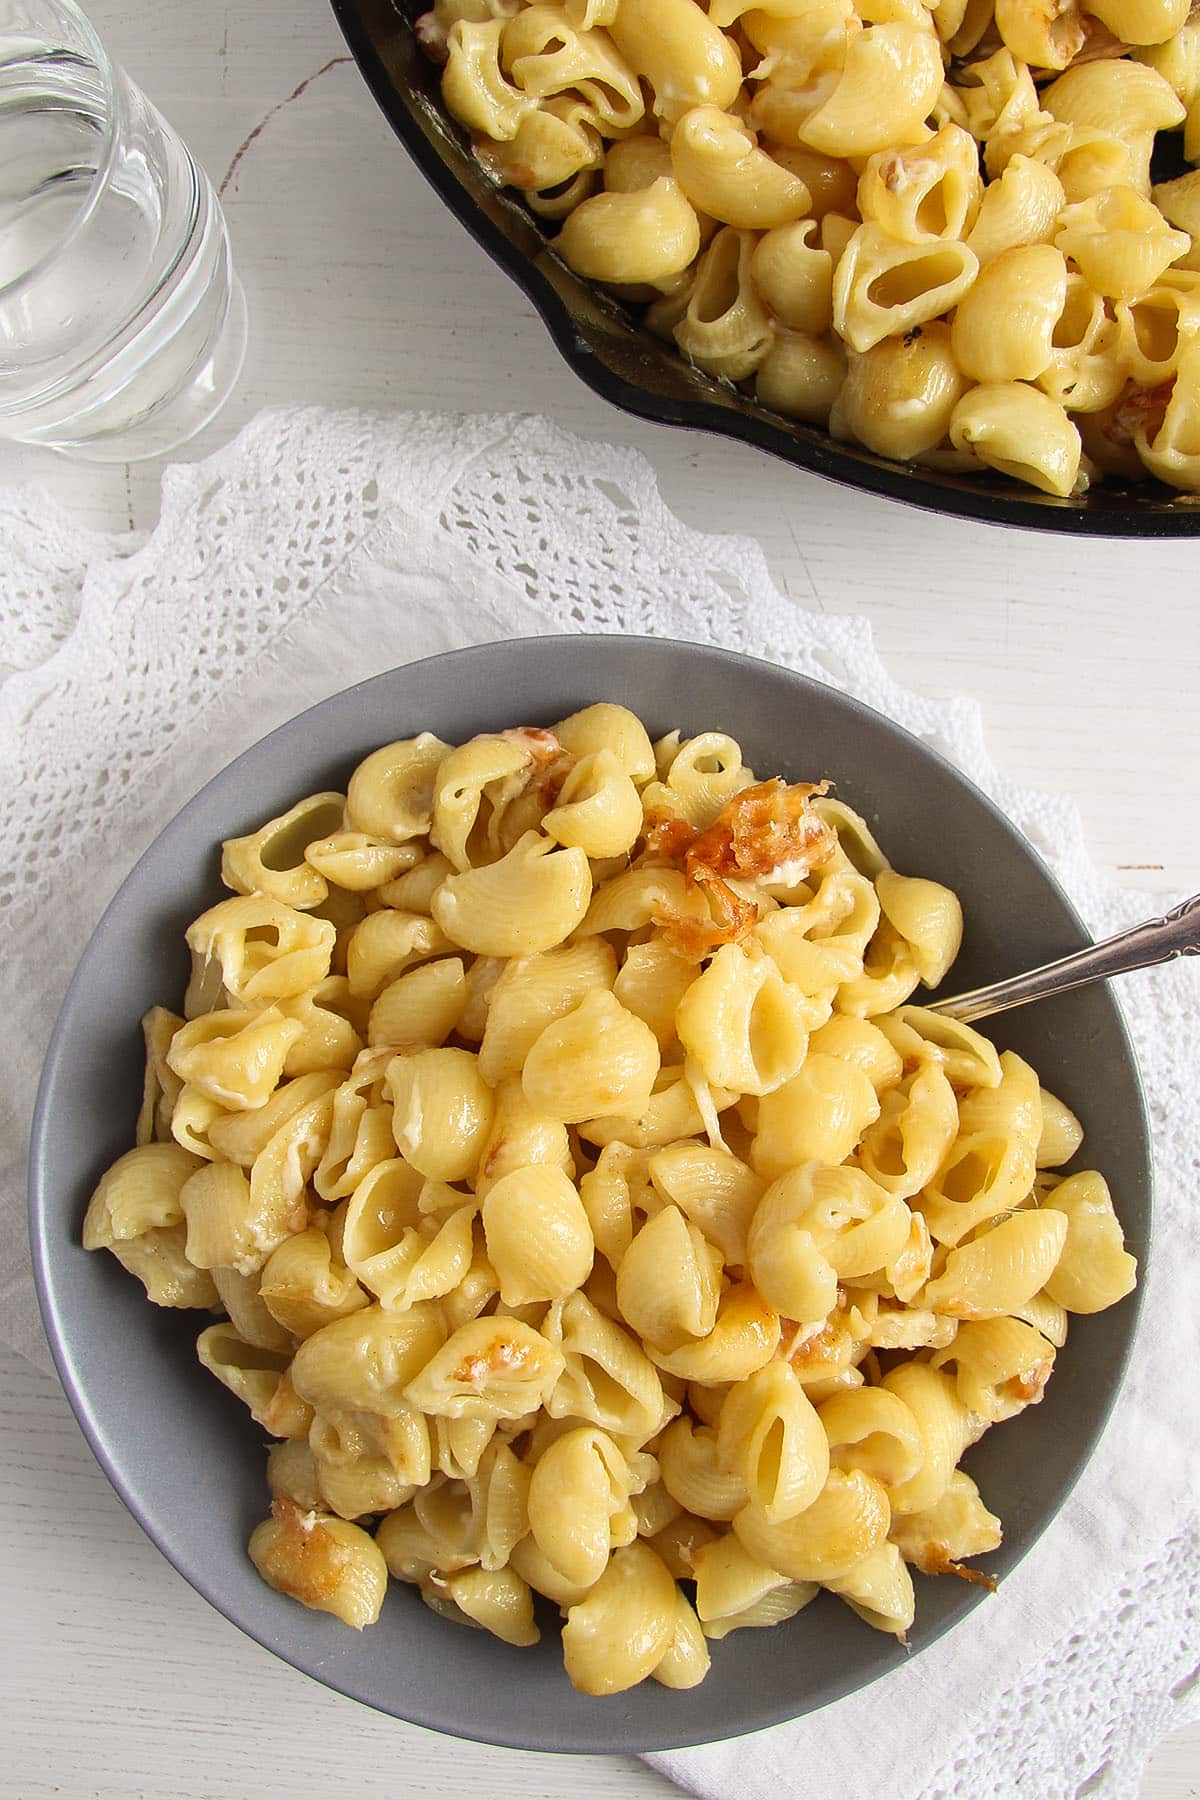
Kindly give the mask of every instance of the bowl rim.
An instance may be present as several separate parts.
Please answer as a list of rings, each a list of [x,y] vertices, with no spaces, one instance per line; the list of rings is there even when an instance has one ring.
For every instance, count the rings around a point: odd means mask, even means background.
[[[1048,495],[999,494],[940,483],[922,470],[841,448],[834,438],[790,435],[786,422],[771,423],[749,408],[721,406],[703,399],[657,394],[626,379],[605,361],[602,335],[591,333],[587,321],[575,315],[538,267],[487,214],[439,156],[406,107],[363,12],[362,0],[330,0],[335,18],[369,91],[415,163],[457,220],[532,303],[562,359],[593,392],[625,412],[655,424],[705,431],[746,443],[822,479],[938,515],[970,519],[990,526],[1093,537],[1171,539],[1200,535],[1200,499],[1181,494],[1158,505],[1082,505]],[[408,30],[408,22],[392,0],[398,22]]]
[[[31,1121],[28,1159],[27,1220],[34,1280],[42,1323],[59,1380],[86,1441],[113,1489],[159,1553],[221,1616],[264,1650],[320,1685],[382,1713],[445,1735],[508,1748],[560,1754],[644,1754],[726,1741],[791,1722],[871,1687],[891,1672],[887,1668],[837,1684],[815,1706],[729,1728],[722,1725],[681,1736],[668,1731],[633,1742],[613,1742],[599,1713],[594,1731],[567,1745],[550,1745],[522,1729],[516,1712],[513,1732],[503,1738],[473,1731],[470,1721],[406,1703],[404,1711],[319,1668],[316,1660],[285,1648],[245,1620],[200,1567],[165,1547],[156,1528],[154,1512],[138,1500],[134,1478],[124,1475],[90,1399],[84,1345],[71,1342],[71,1321],[59,1307],[54,1265],[66,1246],[49,1232],[46,1159],[58,1066],[71,1033],[71,1017],[92,953],[108,919],[122,910],[127,891],[165,839],[187,831],[189,819],[214,789],[321,708],[345,704],[352,695],[431,665],[499,650],[536,652],[554,638],[522,637],[465,646],[395,666],[338,691],[305,708],[244,749],[189,797],[134,861],[96,923],[72,973],[46,1051]],[[945,755],[877,709],[829,684],[761,658],[698,642],[628,634],[569,633],[572,643],[622,645],[634,650],[682,649],[739,668],[785,676],[802,693],[809,688],[834,697],[849,713],[882,726],[946,772],[990,812],[1018,852],[1028,858],[1082,937],[1090,935],[1076,908],[1039,852],[984,790]],[[1127,1309],[1127,1337],[1113,1378],[1056,1504],[1034,1524],[1007,1575],[1024,1561],[1067,1503],[1094,1457],[1128,1377],[1131,1357],[1141,1330],[1148,1272],[1154,1248],[1155,1176],[1152,1141],[1141,1069],[1121,1003],[1110,982],[1108,989],[1117,1036],[1132,1083],[1131,1129],[1138,1134],[1144,1163],[1146,1211],[1143,1254],[1137,1286],[1120,1304]],[[915,1655],[966,1624],[976,1609],[937,1625]]]

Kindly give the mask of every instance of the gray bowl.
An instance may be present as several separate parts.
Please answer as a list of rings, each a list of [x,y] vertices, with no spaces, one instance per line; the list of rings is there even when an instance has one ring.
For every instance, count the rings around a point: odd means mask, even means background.
[[[45,1326],[66,1391],[96,1457],[134,1516],[186,1580],[251,1637],[329,1687],[422,1726],[515,1748],[620,1753],[702,1743],[792,1719],[888,1675],[977,1608],[1005,1606],[1003,1581],[1062,1505],[1098,1440],[1122,1377],[1137,1319],[1136,1296],[1099,1318],[1076,1320],[1044,1403],[982,1439],[965,1463],[1005,1525],[1005,1545],[986,1564],[1002,1579],[998,1596],[949,1578],[919,1581],[910,1650],[869,1629],[829,1595],[778,1629],[741,1632],[714,1646],[710,1677],[695,1691],[674,1694],[651,1682],[607,1701],[575,1694],[565,1678],[552,1617],[537,1649],[520,1651],[434,1617],[410,1588],[392,1587],[379,1625],[360,1635],[265,1588],[245,1558],[246,1538],[266,1512],[264,1437],[235,1399],[198,1366],[192,1349],[199,1317],[154,1309],[113,1259],[83,1252],[79,1226],[95,1179],[131,1143],[141,1084],[140,1014],[154,1002],[179,1004],[186,978],[183,929],[220,895],[217,846],[312,791],[342,786],[356,762],[379,743],[428,727],[450,741],[514,723],[547,724],[594,699],[622,700],[656,732],[721,728],[738,737],[755,769],[800,778],[836,777],[838,793],[867,815],[902,869],[940,879],[963,896],[968,941],[951,980],[964,987],[1066,952],[1087,941],[1079,920],[1042,863],[996,809],[946,762],[878,714],[791,672],[717,650],[650,639],[557,637],[463,650],[389,672],[323,702],[247,751],[190,802],[138,862],[103,917],[71,983],[47,1056],[31,1135],[30,1214],[33,1256]],[[1085,1162],[1107,1172],[1133,1252],[1145,1259],[1150,1231],[1150,1156],[1137,1069],[1118,1009],[1108,989],[1096,986],[996,1021],[995,1038],[1027,1056],[1086,1126]]]

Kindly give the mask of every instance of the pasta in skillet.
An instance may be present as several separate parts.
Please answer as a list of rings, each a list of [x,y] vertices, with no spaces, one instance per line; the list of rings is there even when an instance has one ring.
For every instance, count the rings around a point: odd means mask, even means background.
[[[999,1546],[1002,1527],[958,1463],[982,1434],[1040,1400],[1073,1314],[1101,1311],[1131,1292],[1137,1272],[1101,1174],[1063,1170],[1081,1147],[1080,1123],[1022,1059],[913,999],[941,981],[960,947],[962,909],[944,885],[893,868],[866,823],[827,786],[758,778],[725,734],[651,739],[626,708],[600,703],[546,730],[501,731],[453,748],[426,734],[369,755],[343,795],[320,794],[223,848],[222,877],[232,891],[187,931],[194,969],[181,1016],[157,1007],[145,1018],[146,1076],[136,1144],[99,1181],[84,1220],[84,1246],[110,1250],[157,1304],[221,1314],[199,1333],[197,1356],[269,1437],[270,1517],[253,1532],[248,1554],[269,1585],[360,1630],[380,1615],[390,1574],[443,1617],[522,1647],[538,1640],[537,1598],[561,1609],[566,1673],[587,1694],[614,1694],[648,1677],[680,1689],[704,1679],[711,1641],[792,1618],[824,1589],[902,1642],[915,1614],[911,1569],[989,1583],[968,1561]]]
[[[662,0],[437,0],[417,22],[418,41],[442,70],[442,97],[492,179],[523,194],[569,268],[643,310],[645,324],[708,376],[746,384],[761,407],[888,457],[957,472],[995,471],[1060,498],[1104,479],[1159,480],[1193,494],[1200,482],[1200,171],[1151,184],[1156,134],[1181,127],[1185,160],[1200,160],[1200,32],[1183,0]]]

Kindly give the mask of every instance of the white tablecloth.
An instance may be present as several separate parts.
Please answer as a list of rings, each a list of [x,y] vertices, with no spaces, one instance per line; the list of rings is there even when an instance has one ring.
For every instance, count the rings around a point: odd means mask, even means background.
[[[1098,932],[1146,913],[1149,903],[1104,884],[1089,863],[1073,807],[1008,783],[989,761],[974,705],[922,700],[891,683],[861,621],[805,612],[776,591],[753,544],[688,531],[663,506],[641,457],[573,439],[541,421],[373,417],[312,412],[265,416],[210,462],[167,472],[161,523],[145,543],[91,536],[31,497],[2,493],[0,756],[10,851],[0,881],[0,989],[7,1026],[8,1078],[0,1102],[0,1302],[5,1337],[42,1361],[21,1237],[25,1135],[38,1065],[68,974],[98,913],[133,859],[184,799],[243,746],[314,700],[389,665],[460,644],[528,632],[624,629],[693,638],[767,655],[848,690],[939,745],[1007,809],[1048,857]],[[868,1695],[752,1739],[657,1759],[676,1780],[719,1800],[892,1794],[899,1800],[973,1800],[977,1796],[1129,1795],[1153,1743],[1196,1710],[1200,1536],[1191,1466],[1200,1414],[1192,1372],[1200,1335],[1188,1226],[1199,1159],[1195,972],[1174,967],[1123,989],[1150,1090],[1158,1168],[1158,1236],[1135,1367],[1102,1447],[1077,1493],[996,1602]]]

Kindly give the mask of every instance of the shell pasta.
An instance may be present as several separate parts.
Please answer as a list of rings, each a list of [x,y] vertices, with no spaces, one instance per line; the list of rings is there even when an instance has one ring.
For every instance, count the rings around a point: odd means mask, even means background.
[[[884,456],[948,472],[1001,474],[1063,499],[1105,479],[1158,480],[1190,494],[1200,489],[1200,171],[1156,181],[1151,166],[1157,135],[1181,128],[1185,162],[1200,161],[1200,27],[1180,0],[683,0],[438,0],[416,23],[417,40],[441,70],[442,99],[491,179],[522,194],[571,271],[642,311],[643,324],[711,378],[744,384],[761,408]],[[626,791],[591,769],[578,777],[588,797],[564,810],[601,817],[613,837]],[[252,867],[260,838],[241,840],[238,867]]]
[[[135,1144],[99,1180],[82,1226],[85,1249],[108,1249],[156,1304],[206,1313],[196,1356],[269,1437],[270,1514],[249,1540],[254,1567],[279,1592],[360,1629],[377,1620],[391,1579],[411,1585],[439,1617],[526,1647],[557,1607],[567,1676],[586,1694],[612,1695],[648,1678],[678,1690],[703,1680],[715,1641],[792,1618],[823,1590],[902,1642],[915,1614],[912,1569],[988,1583],[967,1561],[999,1546],[1002,1528],[959,1462],[981,1435],[1041,1400],[1072,1316],[1118,1304],[1137,1279],[1107,1183],[1076,1164],[1081,1125],[1023,1059],[919,1003],[955,960],[965,923],[954,893],[891,862],[863,819],[822,782],[760,779],[724,733],[652,740],[632,712],[606,702],[545,728],[496,732],[453,748],[427,733],[373,752],[340,795],[321,793],[224,847],[223,880],[236,891],[189,928],[192,973],[181,1015],[157,1006],[145,1019],[146,1079]],[[718,192],[733,152],[720,147],[688,179]],[[709,56],[688,75],[697,94],[719,86],[723,65]],[[763,176],[760,206],[779,209],[787,196]],[[829,117],[852,118],[834,88]]]

